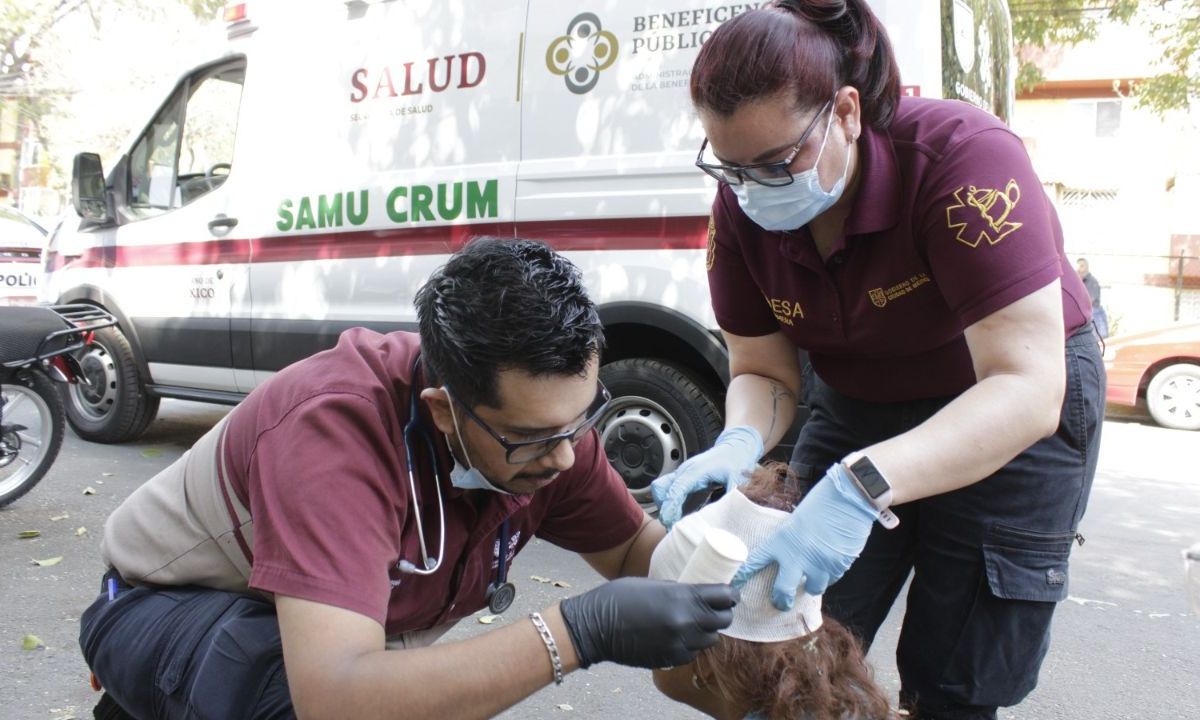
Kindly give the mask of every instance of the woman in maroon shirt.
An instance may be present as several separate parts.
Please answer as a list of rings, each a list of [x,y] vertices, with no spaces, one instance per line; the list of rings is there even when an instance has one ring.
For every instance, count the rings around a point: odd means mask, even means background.
[[[713,308],[731,354],[725,430],[712,449],[693,458],[652,487],[666,525],[678,519],[685,496],[703,487],[734,483],[789,428],[800,391],[812,411],[794,448],[793,466],[818,481],[781,530],[751,554],[738,579],[778,566],[774,604],[788,608],[801,582],[809,593],[825,593],[825,610],[870,642],[911,572],[912,580],[898,651],[902,703],[924,718],[995,718],[997,706],[1018,704],[1035,686],[1054,607],[1066,597],[1068,557],[1094,476],[1102,415],[1104,375],[1085,290],[1064,255],[1061,228],[1019,139],[994,117],[961,102],[900,97],[897,66],[886,34],[863,0],[788,0],[744,14],[721,26],[701,49],[691,76],[691,95],[707,137],[696,164],[721,182],[713,207],[708,262]],[[802,370],[796,348],[807,350],[812,364]]]

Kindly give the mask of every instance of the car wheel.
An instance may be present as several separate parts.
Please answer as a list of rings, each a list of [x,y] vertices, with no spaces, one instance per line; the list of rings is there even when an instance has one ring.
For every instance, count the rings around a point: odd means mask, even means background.
[[[64,401],[68,422],[79,437],[94,442],[113,443],[131,440],[140,436],[156,415],[159,405],[159,398],[148,395],[143,388],[133,350],[125,335],[115,326],[96,331],[94,342],[79,353],[78,360],[86,383],[80,382],[63,386]]]
[[[1200,430],[1200,365],[1180,363],[1165,367],[1156,373],[1149,384],[1147,392],[1147,403],[1150,414],[1159,425],[1169,428],[1185,430]]]
[[[621,475],[634,499],[647,511],[653,513],[657,510],[650,493],[650,483],[655,479],[674,470],[690,456],[710,447],[723,427],[722,413],[709,392],[679,368],[661,361],[642,359],[625,359],[606,364],[599,374],[614,399],[597,425],[605,452],[610,462]],[[708,500],[708,493],[697,493],[685,506],[685,512],[698,508]]]

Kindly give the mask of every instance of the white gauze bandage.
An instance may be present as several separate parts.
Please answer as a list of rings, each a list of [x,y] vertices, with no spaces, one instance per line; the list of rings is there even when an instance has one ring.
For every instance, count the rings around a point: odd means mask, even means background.
[[[677,580],[709,528],[719,528],[737,536],[750,550],[765,541],[790,514],[786,512],[757,505],[735,488],[719,500],[680,520],[657,547],[650,562],[650,578]],[[781,612],[774,607],[771,601],[772,590],[777,574],[777,568],[773,566],[755,574],[741,590],[741,599],[734,609],[732,625],[720,633],[728,636],[756,642],[779,642],[805,636],[819,629],[822,623],[821,597],[797,592],[794,610]]]

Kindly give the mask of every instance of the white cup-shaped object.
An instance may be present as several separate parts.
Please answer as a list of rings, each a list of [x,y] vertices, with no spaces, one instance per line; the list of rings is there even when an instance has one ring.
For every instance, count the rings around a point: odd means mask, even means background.
[[[748,548],[742,540],[726,530],[711,527],[706,529],[702,539],[678,578],[679,582],[690,583],[712,583],[727,584],[732,580],[738,569],[745,561],[748,555]]]

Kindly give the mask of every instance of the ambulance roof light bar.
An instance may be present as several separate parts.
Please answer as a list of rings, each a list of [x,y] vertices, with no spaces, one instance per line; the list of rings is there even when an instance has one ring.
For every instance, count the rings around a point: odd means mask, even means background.
[[[252,33],[258,28],[250,22],[248,16],[247,3],[243,2],[225,6],[223,10],[223,18],[228,27],[228,36],[230,39]]]

